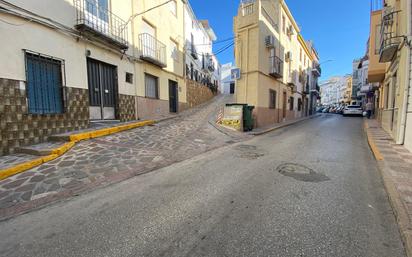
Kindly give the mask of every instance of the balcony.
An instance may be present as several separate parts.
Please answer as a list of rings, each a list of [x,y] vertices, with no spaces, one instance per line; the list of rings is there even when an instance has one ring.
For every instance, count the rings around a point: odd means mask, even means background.
[[[236,18],[235,16],[234,25],[235,30],[239,29],[256,24],[259,20],[259,2],[258,2],[254,0],[242,0],[239,6],[238,12]]]
[[[110,46],[113,46],[122,50],[128,49],[127,32],[127,23],[120,18],[112,13],[106,8],[104,6],[100,6],[96,0],[74,0],[74,5],[76,9],[76,21],[75,28],[83,33],[93,36],[95,39]]]
[[[381,42],[379,62],[383,63],[387,62],[391,62],[395,56],[398,50],[399,45],[402,43],[403,37],[398,34],[398,15],[400,11],[396,11],[393,7],[385,7],[382,18],[381,35]]]
[[[269,75],[275,78],[282,78],[283,76],[283,68],[284,62],[280,58],[276,56],[271,56],[273,57],[269,57]]]
[[[140,57],[141,59],[160,67],[163,68],[167,67],[166,56],[166,46],[151,35],[146,33],[142,33],[144,34],[139,34],[139,43]]]
[[[190,52],[191,56],[196,60],[199,58],[196,47],[195,46],[192,42],[190,45],[191,52],[190,50]]]
[[[293,90],[291,91],[296,91],[297,83],[297,71],[292,71],[289,75],[287,81],[287,85]]]
[[[312,72],[316,77],[320,77],[322,72],[321,69],[320,64],[316,62],[313,62],[313,67]]]

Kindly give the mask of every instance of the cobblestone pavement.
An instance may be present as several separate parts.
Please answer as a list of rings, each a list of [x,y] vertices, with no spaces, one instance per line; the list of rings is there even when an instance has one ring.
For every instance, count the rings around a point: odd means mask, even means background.
[[[69,197],[83,191],[90,190],[102,184],[109,184],[189,158],[209,150],[243,140],[249,136],[237,134],[230,135],[221,133],[208,123],[218,109],[228,99],[224,97],[218,97],[210,103],[185,112],[177,118],[159,123],[153,126],[148,126],[115,134],[108,136],[79,143],[67,153],[58,159],[9,178],[0,182],[0,218],[11,216],[59,199]]]

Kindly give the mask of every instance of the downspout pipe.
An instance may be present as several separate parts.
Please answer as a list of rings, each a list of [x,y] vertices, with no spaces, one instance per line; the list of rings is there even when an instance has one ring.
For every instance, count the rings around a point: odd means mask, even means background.
[[[412,30],[411,26],[412,20],[412,0],[407,0],[407,8],[406,12],[407,18],[407,34],[405,38],[407,42],[403,45],[407,47],[406,79],[405,80],[404,96],[402,110],[403,110],[401,118],[401,131],[399,140],[401,145],[405,144],[406,132],[407,126],[407,119],[409,107],[409,96],[411,92],[412,68],[411,63],[412,59],[411,54],[412,54],[410,41],[412,40]]]

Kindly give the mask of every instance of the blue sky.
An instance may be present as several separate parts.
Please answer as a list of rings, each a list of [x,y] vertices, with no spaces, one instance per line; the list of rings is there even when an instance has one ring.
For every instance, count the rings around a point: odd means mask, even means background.
[[[332,1],[324,0],[286,0],[287,3],[296,20],[301,28],[304,38],[314,40],[317,49],[320,55],[321,61],[332,59],[335,61],[322,65],[323,71],[322,80],[334,75],[342,75],[352,72],[352,60],[363,56],[366,50],[366,42],[368,38],[369,30],[370,0],[336,0]],[[219,40],[230,38],[233,34],[233,18],[236,14],[239,0],[189,0],[199,20],[200,19],[208,19]],[[233,61],[233,47],[218,55],[219,59],[222,63]],[[215,51],[227,45],[228,41],[215,46]]]

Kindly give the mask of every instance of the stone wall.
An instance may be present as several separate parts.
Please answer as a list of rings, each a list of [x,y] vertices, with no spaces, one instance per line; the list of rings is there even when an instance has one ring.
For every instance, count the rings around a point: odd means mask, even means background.
[[[20,87],[20,81],[0,78],[0,156],[12,153],[14,153],[16,148],[37,143],[46,141],[48,137],[53,134],[62,133],[69,131],[87,128],[89,124],[89,105],[88,90],[84,89],[67,87],[65,88],[66,102],[65,112],[61,114],[49,114],[45,115],[33,114],[29,114],[26,95],[26,91]]]
[[[206,102],[212,99],[216,94],[211,91],[208,87],[200,83],[190,80],[186,79],[187,95],[187,108],[191,108]]]
[[[117,117],[121,122],[125,122],[129,121],[136,120],[136,100],[135,96],[134,96],[119,94],[118,99],[118,108],[117,106],[118,112]]]

